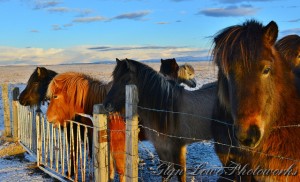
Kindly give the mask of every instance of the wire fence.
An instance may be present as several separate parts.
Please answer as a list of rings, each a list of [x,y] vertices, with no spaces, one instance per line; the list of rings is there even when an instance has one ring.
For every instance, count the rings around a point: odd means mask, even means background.
[[[190,158],[193,158],[192,162],[187,159],[187,165],[183,166],[177,163],[170,161],[165,161],[160,159],[154,147],[151,143],[143,141],[138,141],[138,152],[139,156],[138,169],[138,181],[142,181],[161,180],[162,169],[160,165],[164,164],[172,166],[168,172],[167,175],[172,182],[178,179],[173,175],[177,172],[172,169],[175,166],[182,168],[187,168],[187,178],[191,181],[213,181],[218,179],[223,169],[215,154],[207,155],[207,150],[212,153],[214,146],[218,145],[247,152],[262,155],[271,158],[276,158],[282,160],[287,160],[298,164],[300,160],[280,155],[273,155],[268,153],[264,153],[258,150],[245,147],[235,146],[232,141],[228,144],[200,138],[183,136],[162,132],[145,125],[141,121],[137,126],[141,129],[146,130],[156,135],[178,140],[189,140],[189,143],[199,143],[192,149],[196,150]],[[90,141],[88,139],[80,140],[81,132],[77,133],[77,136],[71,135],[73,141],[78,142],[77,149],[73,148],[82,159],[73,160],[78,167],[78,161],[81,160],[80,165],[86,160],[88,151],[80,155],[80,151],[89,150],[94,150],[94,156],[98,154],[100,151],[107,150],[110,162],[105,163],[104,167],[98,166],[99,161],[94,162],[92,165],[100,170],[109,168],[110,173],[116,174],[115,179],[121,181],[123,177],[133,177],[128,175],[122,170],[118,170],[115,165],[113,168],[110,164],[117,165],[121,157],[133,155],[125,151],[125,138],[132,137],[126,128],[127,120],[133,116],[125,114],[126,115],[115,114],[111,115],[106,113],[109,122],[105,124],[101,127],[107,128],[105,134],[109,147],[103,146],[93,147],[93,149],[85,149]],[[30,127],[32,131],[40,129],[27,136],[27,128],[19,128],[21,133],[25,136],[22,140],[23,144],[29,146],[30,151],[37,151],[40,145],[42,153],[37,155],[42,155],[40,162],[47,159],[51,160],[54,165],[50,167],[57,171],[62,168],[63,161],[58,162],[57,158],[50,158],[53,154],[48,152],[53,149],[54,153],[58,151],[56,149],[68,142],[68,137],[66,129],[59,131],[50,127],[45,118],[41,126],[35,127],[34,116],[31,114],[23,114],[29,110],[23,107],[19,107],[19,121],[27,120],[28,122],[23,126]],[[234,127],[230,122],[213,119],[195,114],[143,107],[136,104],[126,103],[129,106],[141,110],[153,112],[160,112],[181,115],[203,119],[208,122],[215,122],[226,125],[228,127]],[[113,138],[119,134],[121,137],[121,141],[124,140],[123,147],[113,150],[111,142]],[[275,126],[272,129],[277,130],[289,128],[299,128],[300,124],[295,125]],[[92,126],[82,125],[85,129],[84,135],[88,136],[88,128],[93,129],[104,129],[98,126]],[[36,133],[40,133],[43,140],[42,144],[38,144]],[[110,123],[113,119],[118,122],[117,127],[112,129]],[[86,180],[82,180],[86,175],[82,173],[80,180],[85,181],[93,180],[91,176]],[[70,158],[71,149],[70,148],[63,154]],[[67,176],[70,180],[78,181],[79,178],[71,178]],[[65,170],[61,170],[60,174],[64,176]],[[70,159],[66,168],[70,169]],[[51,134],[46,134],[46,130],[50,130]],[[89,167],[89,173],[93,173],[91,167]],[[51,142],[48,138],[56,138]],[[47,145],[52,149],[47,150]],[[202,157],[204,152],[207,157]],[[172,155],[172,151],[169,151],[169,155]],[[211,158],[215,158],[213,164]],[[125,168],[129,167],[125,164],[123,164]],[[78,126],[83,124],[77,123]],[[77,131],[81,129],[79,127]]]

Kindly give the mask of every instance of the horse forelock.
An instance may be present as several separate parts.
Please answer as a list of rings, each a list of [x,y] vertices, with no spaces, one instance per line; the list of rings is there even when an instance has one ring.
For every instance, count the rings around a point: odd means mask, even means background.
[[[88,109],[87,114],[91,114],[92,112],[90,108],[96,103],[95,98],[101,97],[103,101],[103,92],[106,93],[105,84],[86,75],[81,73],[69,72],[57,75],[50,83],[48,88],[47,95],[49,98],[56,94],[62,94],[66,103],[59,103],[62,104],[67,104],[64,106],[59,106],[68,108],[71,116],[75,116],[76,113],[81,112],[85,112],[87,107]],[[71,119],[70,117],[65,119]]]
[[[261,55],[260,55],[263,44],[264,46],[263,39],[263,28],[262,24],[252,20],[246,22],[242,25],[237,25],[226,28],[222,30],[215,36],[214,41],[215,45],[212,52],[214,61],[225,75],[228,76],[229,71],[231,66],[235,65],[237,63],[242,66],[244,71],[250,70],[252,64],[256,64],[256,60],[259,60]]]

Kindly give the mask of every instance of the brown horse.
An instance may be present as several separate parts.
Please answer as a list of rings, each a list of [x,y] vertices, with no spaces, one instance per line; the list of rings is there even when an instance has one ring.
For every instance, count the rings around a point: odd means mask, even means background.
[[[50,103],[47,112],[47,118],[49,122],[53,122],[56,124],[60,123],[62,125],[66,120],[70,120],[78,113],[82,113],[90,115],[94,114],[93,113],[93,106],[96,104],[102,103],[107,94],[111,87],[111,83],[107,84],[98,80],[92,78],[84,74],[80,73],[70,72],[59,74],[50,82],[47,95],[50,99]],[[113,156],[114,160],[115,158],[117,172],[120,174],[120,179],[122,182],[125,168],[125,154],[124,156],[125,144],[125,136],[124,132],[115,132],[112,130],[120,130],[125,127],[124,121],[118,117],[111,117],[110,128],[112,131],[110,134],[111,140],[110,145]],[[111,170],[110,178],[113,179],[114,174],[112,167]],[[92,126],[91,120],[89,123],[83,123]],[[90,129],[89,133],[92,134],[92,129]],[[92,136],[89,136],[91,142],[92,140]],[[92,142],[89,143],[92,145]]]
[[[300,99],[295,86],[295,76],[290,70],[290,66],[282,60],[280,54],[274,45],[278,35],[278,25],[272,20],[266,27],[254,20],[249,20],[241,25],[237,25],[226,28],[217,34],[214,38],[213,58],[218,67],[218,98],[215,104],[214,118],[227,121],[232,127],[213,126],[213,133],[216,141],[225,144],[226,147],[220,147],[216,145],[216,151],[225,166],[229,163],[225,158],[225,152],[228,152],[227,159],[247,165],[245,166],[246,172],[240,172],[241,181],[253,180],[264,181],[300,181],[300,176],[297,172],[300,168],[299,162],[300,158],[299,145],[300,147],[300,128],[295,126],[299,125],[300,117],[299,113],[300,103]]]
[[[159,72],[163,74],[167,79],[176,80],[178,77],[178,73],[179,67],[177,63],[175,58],[171,58],[173,59],[161,59],[161,63],[160,70]]]

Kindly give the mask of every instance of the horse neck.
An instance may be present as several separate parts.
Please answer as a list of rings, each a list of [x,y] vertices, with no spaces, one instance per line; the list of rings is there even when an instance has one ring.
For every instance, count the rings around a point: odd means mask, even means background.
[[[55,72],[51,70],[47,70],[47,73],[45,83],[45,88],[43,92],[41,94],[41,98],[42,100],[41,101],[45,100],[43,99],[47,100],[46,95],[46,93],[50,83],[53,79],[58,73]]]
[[[102,104],[111,86],[110,84],[103,83],[99,81],[92,81],[90,84],[89,89],[87,93],[86,100],[86,102],[84,106],[84,113],[92,115],[93,113],[93,106],[96,104]]]
[[[163,109],[164,105],[169,105],[167,104],[163,104],[169,102],[174,99],[175,96],[179,94],[180,90],[182,90],[181,87],[177,86],[175,82],[170,80],[170,81],[167,80],[162,76],[157,73],[156,75],[155,71],[148,73],[141,71],[137,76],[137,80],[136,84],[138,88],[139,94],[139,103],[142,105],[146,106],[150,106],[154,108],[159,108]]]
[[[50,70],[47,70],[47,77],[46,75],[47,81],[49,81],[50,82],[58,73],[54,71]]]

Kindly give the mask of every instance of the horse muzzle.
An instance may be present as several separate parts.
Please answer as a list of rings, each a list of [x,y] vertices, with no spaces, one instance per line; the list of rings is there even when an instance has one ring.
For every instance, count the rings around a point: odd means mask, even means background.
[[[253,148],[257,147],[260,142],[261,137],[262,135],[260,130],[258,126],[256,125],[251,125],[247,128],[246,129],[235,125],[234,128],[234,135],[238,141],[241,146],[250,147],[248,148]]]

